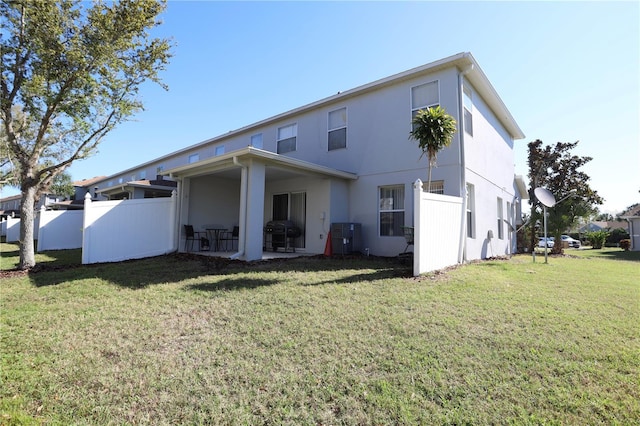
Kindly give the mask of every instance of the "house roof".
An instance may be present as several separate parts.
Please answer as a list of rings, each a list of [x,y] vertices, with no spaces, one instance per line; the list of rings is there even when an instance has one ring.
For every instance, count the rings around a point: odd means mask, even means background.
[[[173,181],[165,180],[139,180],[137,181],[131,181],[121,184],[116,185],[98,190],[97,189],[97,193],[103,194],[116,193],[126,191],[126,189],[135,188],[141,188],[150,190],[161,191],[171,191],[177,187],[177,182]]]
[[[640,203],[637,203],[629,208],[619,216],[623,219],[627,219],[636,218],[640,217]]]
[[[517,189],[521,198],[525,200],[529,198],[529,194],[524,181],[523,176],[519,175],[516,175],[514,180]]]
[[[100,182],[106,179],[108,177],[104,176],[97,176],[92,178],[91,178],[73,182],[73,186],[78,187],[88,187],[98,182]]]
[[[288,117],[302,113],[363,94],[404,81],[452,67],[456,67],[461,71],[466,70],[465,78],[469,80],[475,89],[481,96],[513,139],[524,139],[524,134],[473,56],[470,52],[464,52],[399,73],[342,92],[257,122],[186,147],[117,173],[111,176],[121,175],[164,160],[194,149],[229,138],[256,128],[287,119]],[[101,179],[106,180],[112,176]]]
[[[191,164],[180,166],[163,172],[160,174],[175,177],[192,177],[217,172],[223,173],[229,170],[237,170],[242,162],[253,159],[258,159],[266,163],[270,168],[271,176],[283,173],[294,173],[311,174],[353,180],[357,179],[357,175],[353,173],[338,170],[305,161],[284,156],[252,147],[247,147],[242,149],[234,151],[215,157],[210,158]]]

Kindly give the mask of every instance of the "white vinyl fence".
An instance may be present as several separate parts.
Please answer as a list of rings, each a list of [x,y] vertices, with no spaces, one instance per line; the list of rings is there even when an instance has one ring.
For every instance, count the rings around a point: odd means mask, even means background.
[[[7,222],[8,221],[4,220],[0,222],[0,236],[5,236],[6,238],[7,232]]]
[[[422,181],[418,179],[414,184],[414,216],[415,220],[414,235],[414,260],[413,271],[415,276],[431,271],[458,264],[462,227],[464,218],[462,210],[463,202],[462,198],[424,192]]]
[[[92,201],[89,194],[85,199],[82,264],[106,262],[115,262],[130,259],[149,257],[170,253],[177,249],[176,214],[176,206],[177,198],[175,190],[171,198],[140,199],[111,201]]]
[[[20,237],[20,218],[7,217],[6,228],[6,242],[18,242]]]
[[[38,251],[68,249],[76,249],[82,247],[83,227],[83,222],[84,212],[80,210],[70,210],[46,211],[43,206],[40,212],[40,225],[37,230],[38,246]]]

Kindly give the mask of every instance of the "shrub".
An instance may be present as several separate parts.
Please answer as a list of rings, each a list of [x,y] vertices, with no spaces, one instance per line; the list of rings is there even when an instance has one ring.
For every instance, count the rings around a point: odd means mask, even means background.
[[[607,238],[606,242],[609,244],[613,244],[613,246],[617,246],[620,241],[624,239],[628,239],[631,237],[630,236],[626,229],[620,227],[612,230]]]
[[[593,249],[601,249],[603,246],[609,234],[609,232],[605,230],[595,231],[586,233],[586,238],[591,244]]]
[[[619,243],[620,247],[626,251],[629,251],[631,247],[631,240],[629,239],[621,239]]]

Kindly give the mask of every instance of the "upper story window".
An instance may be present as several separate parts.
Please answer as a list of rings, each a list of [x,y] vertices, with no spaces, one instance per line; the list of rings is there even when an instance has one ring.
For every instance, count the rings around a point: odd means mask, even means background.
[[[215,156],[219,156],[225,153],[225,149],[224,145],[220,145],[215,147]]]
[[[416,86],[411,88],[411,103],[412,121],[419,110],[439,105],[439,85],[437,80],[432,82]]]
[[[251,136],[251,146],[255,148],[262,149],[263,147],[263,137],[262,133],[261,133]]]
[[[139,174],[140,180],[145,180],[146,178],[146,170],[143,170],[142,172],[141,170]]]
[[[277,153],[280,154],[288,152],[296,151],[297,128],[297,124],[290,124],[292,125],[285,126],[278,128],[277,135]]]
[[[464,128],[465,132],[472,136],[473,136],[473,125],[472,114],[473,108],[472,95],[472,91],[468,86],[464,85],[463,88],[463,95],[464,117]]]
[[[188,160],[189,163],[194,163],[198,161],[199,161],[199,154],[195,153],[197,154],[193,154],[189,155]]]
[[[158,165],[156,169],[156,173],[158,173],[158,174],[164,171],[164,165]]]
[[[328,149],[329,151],[342,148],[346,148],[347,142],[347,109],[345,107],[337,110],[331,111],[328,114]]]
[[[123,183],[124,180],[121,176],[119,179],[118,177],[118,182],[119,184]]]

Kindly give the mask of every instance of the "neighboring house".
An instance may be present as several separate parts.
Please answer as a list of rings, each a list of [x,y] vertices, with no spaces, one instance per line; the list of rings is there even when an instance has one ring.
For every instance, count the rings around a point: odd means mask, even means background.
[[[626,220],[628,225],[627,229],[631,240],[631,250],[636,251],[640,251],[640,203],[636,204],[620,215],[620,218]]]
[[[17,195],[1,198],[0,199],[0,219],[5,219],[8,217],[20,217],[20,213],[22,194],[17,194]],[[43,194],[35,207],[36,212],[43,206],[48,207],[60,201],[61,197],[51,194]]]
[[[297,251],[323,254],[332,223],[360,223],[361,236],[354,250],[382,256],[395,256],[407,247],[402,227],[414,225],[412,185],[417,179],[427,181],[427,162],[416,142],[409,139],[412,118],[419,109],[440,105],[457,120],[458,129],[451,146],[438,153],[438,166],[432,170],[432,192],[463,198],[464,215],[461,219],[464,261],[513,253],[515,245],[515,228],[520,222],[520,199],[528,193],[521,179],[515,179],[513,146],[515,140],[525,136],[470,52],[461,53],[329,97],[196,144],[93,183],[95,193],[114,198],[142,198],[164,189],[167,196],[177,188],[177,218],[182,248],[184,244],[183,225],[190,224],[199,230],[211,226],[229,228],[239,225],[238,257],[253,261],[262,257],[265,225],[271,220],[291,220],[302,232],[292,243]],[[143,183],[150,176],[165,176],[175,187],[164,186],[163,181]]]

